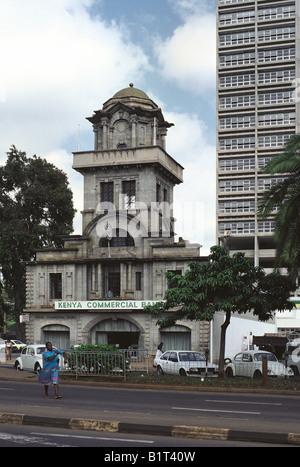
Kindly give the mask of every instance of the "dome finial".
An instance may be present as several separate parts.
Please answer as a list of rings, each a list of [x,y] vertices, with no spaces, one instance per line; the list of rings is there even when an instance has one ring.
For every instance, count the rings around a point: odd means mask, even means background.
[[[135,85],[133,83],[129,83],[129,85],[131,88]]]

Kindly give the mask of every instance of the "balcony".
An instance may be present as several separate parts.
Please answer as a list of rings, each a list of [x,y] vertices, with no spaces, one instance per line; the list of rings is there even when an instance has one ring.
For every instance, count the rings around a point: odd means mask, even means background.
[[[183,167],[179,164],[160,147],[158,146],[149,146],[151,147],[130,148],[107,151],[90,151],[73,153],[74,157],[73,162],[73,168],[79,172],[83,173],[86,169],[90,169],[100,167],[115,167],[118,165],[125,165],[158,164],[170,173],[175,179],[175,183],[183,183]]]

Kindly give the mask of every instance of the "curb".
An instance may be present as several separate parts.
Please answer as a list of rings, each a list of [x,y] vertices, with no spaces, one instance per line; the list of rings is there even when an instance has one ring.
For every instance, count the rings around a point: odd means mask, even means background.
[[[241,430],[233,430],[224,428],[199,427],[179,425],[152,425],[92,419],[70,418],[59,418],[36,416],[14,413],[0,413],[0,423],[23,425],[31,425],[58,428],[65,428],[73,430],[88,430],[101,432],[120,433],[124,433],[167,436],[179,438],[187,438],[212,440],[233,441],[256,442],[277,444],[300,445],[300,433],[284,433],[256,432]]]

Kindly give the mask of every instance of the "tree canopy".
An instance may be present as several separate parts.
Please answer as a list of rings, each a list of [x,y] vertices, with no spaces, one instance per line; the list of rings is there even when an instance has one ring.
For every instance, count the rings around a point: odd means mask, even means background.
[[[219,374],[223,377],[224,371],[225,336],[232,314],[245,314],[250,312],[261,321],[266,321],[273,317],[275,311],[281,311],[287,309],[292,309],[293,305],[289,300],[290,294],[293,289],[293,285],[289,277],[281,275],[278,271],[267,275],[262,268],[252,266],[249,260],[244,253],[238,252],[231,256],[228,250],[219,246],[213,246],[206,264],[195,261],[190,263],[189,268],[183,276],[168,271],[167,275],[169,287],[165,295],[165,302],[147,308],[147,311],[158,317],[157,324],[163,328],[169,326],[182,319],[208,321],[212,320],[216,312],[224,312],[225,320],[221,328],[219,364]]]
[[[261,218],[275,217],[275,230],[274,234],[276,249],[277,266],[283,265],[287,266],[293,278],[296,277],[300,264],[300,180],[300,134],[291,137],[284,147],[284,152],[274,157],[264,169],[264,173],[282,175],[281,179],[265,192],[259,204],[259,213]]]
[[[70,234],[73,230],[73,220],[75,212],[73,205],[73,197],[66,174],[42,158],[35,156],[31,158],[27,157],[26,153],[18,150],[13,145],[7,155],[6,165],[0,167],[0,262],[6,291],[15,302],[15,317],[18,325],[18,316],[23,310],[25,303],[25,262],[34,259],[36,250],[48,245],[61,246],[63,242],[61,236]]]

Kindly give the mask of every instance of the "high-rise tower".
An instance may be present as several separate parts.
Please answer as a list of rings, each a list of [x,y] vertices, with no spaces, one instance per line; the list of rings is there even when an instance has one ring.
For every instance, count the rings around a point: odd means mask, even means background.
[[[300,1],[291,0],[217,0],[217,124],[217,239],[231,250],[245,251],[254,264],[268,269],[274,267],[275,247],[273,239],[274,221],[273,217],[263,220],[258,218],[257,213],[258,202],[261,195],[283,176],[268,176],[261,171],[271,159],[281,152],[286,141],[299,130],[300,119],[296,88],[299,75],[299,46],[300,30],[299,17]]]

